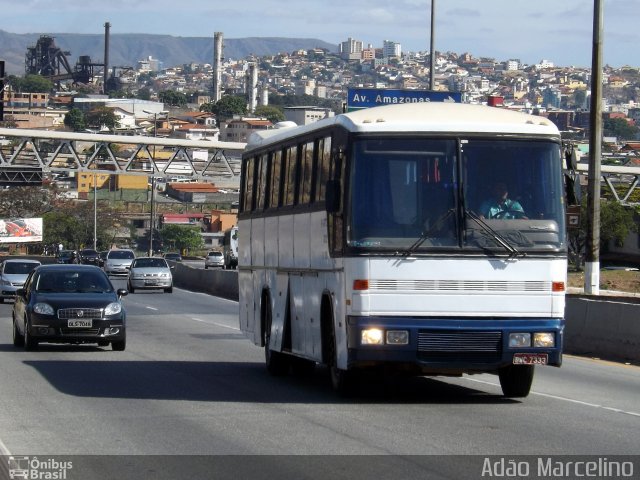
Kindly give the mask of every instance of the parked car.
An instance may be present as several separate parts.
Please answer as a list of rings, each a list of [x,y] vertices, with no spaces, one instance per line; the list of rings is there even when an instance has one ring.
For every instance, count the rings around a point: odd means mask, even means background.
[[[165,259],[157,257],[139,257],[132,262],[128,277],[128,289],[132,294],[137,289],[162,289],[167,293],[171,293],[173,289],[173,285],[171,269]]]
[[[135,258],[135,253],[129,249],[112,249],[107,254],[104,265],[104,271],[109,275],[128,275],[131,264]]]
[[[210,267],[224,267],[224,256],[222,252],[218,251],[209,251],[205,259],[205,269],[208,269]]]
[[[35,268],[42,264],[38,260],[14,258],[4,260],[0,265],[0,303],[3,303],[5,299],[14,299],[17,289],[23,286],[28,274]]]
[[[181,262],[182,258],[180,254],[176,252],[169,252],[163,254],[163,258],[169,261]]]
[[[99,264],[99,254],[96,250],[92,249],[83,249],[79,251],[78,259],[79,257],[79,263],[84,264],[96,265],[97,267]]]
[[[56,262],[59,264],[66,264],[77,263],[77,253],[73,250],[60,250],[56,257]]]
[[[111,346],[113,350],[122,351],[126,346],[126,315],[120,298],[128,293],[126,289],[115,290],[106,274],[96,266],[72,264],[57,265],[52,264],[39,266],[30,273],[23,287],[17,290],[12,313],[13,333],[13,344],[17,347],[24,346],[26,350],[36,349],[39,343],[96,343],[100,346]]]

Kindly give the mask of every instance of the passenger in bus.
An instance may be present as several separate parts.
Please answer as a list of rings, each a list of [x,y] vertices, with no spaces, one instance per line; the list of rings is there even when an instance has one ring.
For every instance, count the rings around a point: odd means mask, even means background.
[[[494,184],[492,190],[492,198],[483,202],[480,208],[480,217],[488,219],[527,219],[524,210],[519,202],[508,198],[508,189],[505,182],[499,181]]]

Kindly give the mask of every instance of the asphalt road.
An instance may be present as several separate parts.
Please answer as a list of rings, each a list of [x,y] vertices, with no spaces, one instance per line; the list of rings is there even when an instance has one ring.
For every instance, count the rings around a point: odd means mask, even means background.
[[[566,356],[563,368],[538,367],[531,395],[521,401],[503,399],[496,376],[480,375],[451,379],[443,378],[389,379],[364,387],[354,398],[342,399],[332,392],[326,370],[320,367],[309,378],[269,377],[264,368],[262,350],[245,339],[238,330],[238,303],[176,288],[171,295],[153,291],[131,294],[124,300],[128,315],[127,349],[123,353],[92,346],[42,345],[32,353],[13,347],[11,337],[11,303],[0,304],[0,455],[73,456],[77,464],[91,464],[80,478],[104,478],[104,457],[75,457],[97,455],[136,455],[127,465],[153,462],[134,478],[174,478],[187,467],[211,473],[210,455],[225,463],[217,478],[248,469],[246,478],[264,478],[275,473],[289,479],[282,471],[303,478],[324,478],[328,471],[335,478],[388,478],[384,473],[394,472],[394,478],[479,478],[485,456],[591,455],[610,458],[617,455],[637,455],[640,450],[640,367]],[[291,455],[347,455],[340,457],[296,457]],[[126,479],[125,466],[112,461]],[[117,278],[113,284],[124,287],[126,281]]]

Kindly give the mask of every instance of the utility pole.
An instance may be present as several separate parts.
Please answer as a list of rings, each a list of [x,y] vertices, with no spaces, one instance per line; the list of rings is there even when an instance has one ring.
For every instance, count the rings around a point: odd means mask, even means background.
[[[435,87],[435,43],[434,45],[435,37],[435,4],[436,0],[431,0],[431,18],[430,41],[430,90],[433,91]]]
[[[599,258],[600,238],[600,205],[601,163],[602,121],[602,66],[603,0],[594,0],[593,41],[591,79],[590,126],[588,182],[587,213],[587,228],[584,291],[588,294],[599,295],[600,264]]]

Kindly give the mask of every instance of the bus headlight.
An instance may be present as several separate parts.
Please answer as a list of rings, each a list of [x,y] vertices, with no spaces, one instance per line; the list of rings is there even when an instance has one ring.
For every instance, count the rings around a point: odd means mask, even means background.
[[[361,331],[361,345],[382,345],[384,337],[382,329],[377,328],[366,329]]]
[[[547,332],[534,332],[533,345],[535,347],[550,348],[555,347],[555,338],[553,333]]]
[[[407,345],[409,342],[409,332],[405,330],[390,330],[386,332],[386,343],[390,345]]]
[[[531,333],[509,333],[509,347],[513,348],[524,347],[531,347]]]

